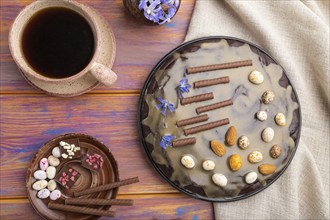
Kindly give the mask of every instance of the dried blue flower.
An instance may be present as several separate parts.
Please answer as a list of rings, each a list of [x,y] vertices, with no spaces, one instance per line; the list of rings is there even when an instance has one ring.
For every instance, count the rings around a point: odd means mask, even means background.
[[[181,99],[183,96],[182,94],[184,93],[188,93],[189,92],[189,88],[191,88],[191,85],[188,84],[188,79],[186,78],[182,78],[184,79],[180,80],[180,85],[178,87],[178,91],[180,95]]]
[[[167,22],[170,22],[171,19],[175,14],[179,5],[180,1],[178,0],[140,0],[139,7],[138,5],[139,10],[143,10],[144,14],[145,17],[149,20],[159,24],[163,24]]]
[[[159,13],[162,9],[160,6],[160,0],[140,0],[139,9],[139,10],[143,10],[144,14],[144,15],[148,20],[159,23]]]
[[[163,20],[166,22],[170,22],[170,20],[175,14],[179,5],[179,0],[160,0],[161,2],[161,6],[163,10],[161,10],[165,13],[163,15],[165,19]]]
[[[175,111],[174,105],[170,103],[166,100],[163,99],[159,97],[157,99],[160,103],[161,104],[157,104],[156,107],[156,108],[161,110],[162,113],[165,117],[166,113],[167,109],[168,109],[172,112],[176,112]]]
[[[171,143],[174,138],[174,136],[172,135],[165,135],[163,136],[162,136],[160,141],[160,145],[163,149],[167,149],[166,148],[171,146],[172,145]]]

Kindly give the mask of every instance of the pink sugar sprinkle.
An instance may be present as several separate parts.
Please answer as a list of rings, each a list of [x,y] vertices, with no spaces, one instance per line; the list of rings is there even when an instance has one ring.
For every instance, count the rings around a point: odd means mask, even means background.
[[[69,169],[69,172],[72,172],[72,169]]]

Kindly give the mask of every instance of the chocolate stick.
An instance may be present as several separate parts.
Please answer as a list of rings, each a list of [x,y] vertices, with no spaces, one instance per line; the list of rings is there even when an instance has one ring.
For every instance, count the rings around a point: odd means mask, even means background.
[[[205,121],[207,121],[209,117],[208,116],[207,114],[203,114],[203,115],[198,116],[186,119],[181,120],[176,122],[177,126],[180,127],[188,125],[197,123]]]
[[[197,81],[193,83],[194,87],[194,88],[198,88],[210,86],[220,84],[230,83],[228,82],[230,81],[228,76],[224,76],[226,77],[215,78],[213,79],[203,80]]]
[[[193,134],[204,131],[211,129],[228,124],[230,123],[228,118],[227,118],[225,119],[224,119],[216,121],[201,125],[187,129],[184,129],[184,132],[186,136],[192,134]]]
[[[69,198],[65,199],[65,204],[68,205],[109,205],[128,206],[132,206],[133,204],[133,200],[127,199],[128,200],[122,199],[101,199],[83,198]]]
[[[233,104],[233,102],[230,98],[229,100],[227,100],[220,102],[204,106],[203,106],[196,108],[196,110],[197,114],[198,114],[209,111],[224,107],[228,106]]]
[[[197,143],[196,142],[196,138],[194,137],[191,138],[179,139],[173,141],[172,144],[173,147],[177,147],[189,145]]]
[[[207,93],[203,94],[190,97],[184,98],[183,97],[180,101],[181,105],[184,105],[196,102],[199,102],[209,100],[214,98],[213,93],[211,92],[209,93]]]
[[[48,203],[48,208],[51,209],[74,213],[78,213],[92,215],[101,216],[105,216],[114,217],[115,213],[112,211],[103,210],[85,207],[77,206],[67,205],[51,202]]]
[[[241,67],[248,66],[252,66],[252,60],[243,60],[245,61],[240,61],[224,63],[220,64],[210,65],[195,67],[191,67],[186,69],[186,73],[188,74],[192,74],[202,72],[217,70],[228,69]]]
[[[121,181],[108,184],[99,186],[92,188],[76,192],[74,192],[74,196],[76,197],[80,196],[97,192],[109,190],[115,188],[122,186],[127,185],[134,183],[139,182],[139,181],[138,177],[133,177],[135,178],[132,178],[124,180]]]

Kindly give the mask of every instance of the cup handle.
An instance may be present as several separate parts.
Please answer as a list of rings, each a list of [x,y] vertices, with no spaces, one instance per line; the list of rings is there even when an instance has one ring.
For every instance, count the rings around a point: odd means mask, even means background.
[[[95,63],[91,69],[91,72],[96,79],[100,82],[107,86],[109,86],[113,84],[117,79],[117,74],[113,72],[110,68],[105,66],[105,65],[99,63]]]

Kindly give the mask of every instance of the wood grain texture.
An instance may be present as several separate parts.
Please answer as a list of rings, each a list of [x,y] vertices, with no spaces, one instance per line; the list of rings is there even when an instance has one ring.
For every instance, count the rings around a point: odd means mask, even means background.
[[[146,220],[151,219],[179,219],[196,220],[201,219],[205,220],[214,218],[212,212],[207,211],[210,209],[211,203],[191,199],[184,195],[169,194],[165,195],[159,195],[126,196],[118,196],[122,199],[125,198],[125,199],[129,198],[134,200],[134,205],[129,207],[123,207],[115,206],[110,209],[116,212],[116,218],[111,218],[103,217],[99,219],[131,219],[133,220],[142,219]],[[31,220],[37,220],[41,219],[34,210],[27,199],[12,199],[10,200],[1,200],[0,203],[3,211],[1,213],[1,219],[12,220],[22,219]]]
[[[0,196],[2,204],[2,214],[10,219],[19,219],[24,216],[28,219],[38,219],[29,204],[26,204],[25,179],[26,169],[31,159],[40,146],[49,139],[63,133],[78,132],[89,134],[99,139],[107,145],[117,160],[122,179],[139,175],[140,183],[119,188],[120,198],[130,198],[137,199],[135,209],[120,208],[124,219],[135,219],[144,217],[147,219],[162,218],[204,219],[213,215],[211,203],[196,200],[181,194],[167,184],[153,168],[147,159],[144,151],[138,140],[136,115],[139,95],[123,95],[91,94],[68,99],[65,99],[40,95],[0,95],[1,104],[0,108],[1,112],[1,142],[1,170],[0,174],[1,186]],[[15,198],[15,204],[8,204]],[[180,212],[183,216],[175,216]],[[197,218],[191,211],[197,214]],[[23,210],[18,212],[13,210]]]
[[[1,142],[1,171],[0,176],[2,185],[11,187],[1,187],[0,197],[25,197],[25,175],[26,169],[36,151],[48,140],[60,134],[74,132],[83,133],[93,136],[107,145],[117,160],[121,179],[139,176],[141,182],[120,188],[120,193],[125,194],[137,193],[141,194],[146,193],[159,193],[176,192],[173,188],[163,181],[160,176],[154,169],[147,159],[143,148],[139,141],[137,129],[137,115],[138,95],[98,95],[94,94],[65,99],[52,97],[48,97],[43,95],[4,95],[0,96],[1,103]]]
[[[189,22],[194,4],[194,0],[182,0],[180,8],[177,14],[170,23],[161,26],[157,25],[149,25],[135,20],[124,7],[121,0],[76,0],[94,8],[104,16],[113,30],[116,38],[117,46],[117,54],[113,69],[118,75],[118,81],[111,87],[99,86],[90,93],[105,93],[109,91],[126,90],[140,90],[147,76],[158,61],[168,52],[176,47],[183,41]],[[1,0],[1,38],[0,43],[1,57],[1,82],[0,80],[1,93],[40,93],[33,88],[23,79],[11,57],[8,46],[8,35],[10,26],[22,8],[32,2],[32,0],[19,1],[9,0]]]

